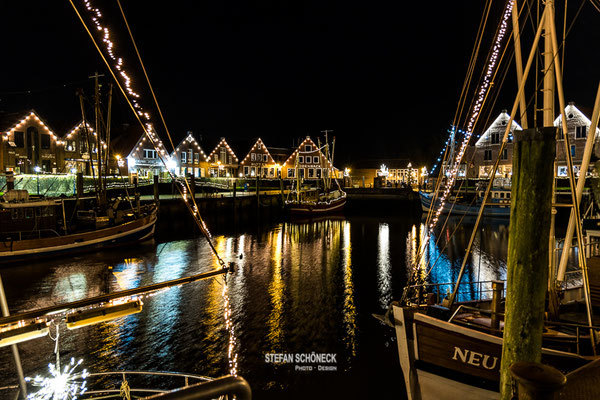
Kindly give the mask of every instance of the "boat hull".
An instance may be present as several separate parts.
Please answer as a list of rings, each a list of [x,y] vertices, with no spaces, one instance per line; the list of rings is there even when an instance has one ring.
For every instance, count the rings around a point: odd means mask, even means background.
[[[393,305],[393,314],[400,361],[409,400],[419,399],[423,400],[434,399],[469,399],[473,398],[494,399],[499,398],[499,387],[502,346],[502,338],[479,331],[434,318],[413,310]],[[542,362],[560,369],[565,373],[576,369],[589,362],[584,358],[575,354],[551,349],[542,348]]]
[[[447,201],[442,208],[442,213],[445,214],[476,216],[479,214],[480,204],[475,204],[471,205],[457,202],[455,203]],[[483,216],[487,217],[504,218],[510,218],[510,203],[502,204],[494,204],[492,203],[484,208]],[[432,194],[419,192],[422,210],[425,212],[429,212],[432,208]],[[437,211],[440,203],[437,199],[436,204],[433,211]]]
[[[319,202],[315,203],[303,203],[291,202],[287,204],[287,208],[292,215],[301,216],[316,216],[332,214],[342,212],[346,202],[346,196],[332,201],[328,203],[323,203]]]
[[[22,261],[92,251],[110,247],[118,246],[146,240],[153,236],[157,217],[155,209],[148,215],[117,226],[87,232],[47,238],[15,241],[6,241],[0,242],[0,264],[11,262]]]

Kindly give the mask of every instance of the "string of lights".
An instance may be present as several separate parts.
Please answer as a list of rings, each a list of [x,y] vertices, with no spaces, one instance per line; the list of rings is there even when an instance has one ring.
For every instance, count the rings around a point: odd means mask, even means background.
[[[457,177],[459,168],[465,152],[472,135],[474,128],[490,86],[492,77],[495,70],[499,55],[502,48],[502,42],[505,36],[507,30],[508,20],[511,15],[513,7],[513,0],[509,0],[506,4],[503,14],[498,32],[496,36],[490,57],[488,58],[486,70],[478,91],[476,97],[467,125],[461,145],[453,161],[446,185],[439,202],[435,215],[432,219],[429,228],[433,229],[437,223],[440,216]]]

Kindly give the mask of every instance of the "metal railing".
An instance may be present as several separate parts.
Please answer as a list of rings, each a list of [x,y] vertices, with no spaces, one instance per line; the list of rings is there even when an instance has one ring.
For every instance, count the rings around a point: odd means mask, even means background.
[[[32,231],[31,230],[25,231],[16,231],[2,232],[0,237],[4,240],[8,241],[9,240],[23,240],[23,236],[27,239],[32,239],[36,238],[41,239],[42,237],[46,238],[55,236],[56,238],[61,236],[56,230],[52,229],[37,229]],[[19,239],[13,239],[13,235],[17,235]],[[42,233],[50,234],[42,236]]]
[[[226,376],[206,382],[203,382],[183,388],[166,393],[163,393],[148,397],[147,399],[160,400],[205,400],[218,398],[224,395],[231,395],[240,400],[252,400],[252,394],[250,386],[244,378],[237,376]]]
[[[87,385],[88,389],[84,392],[83,397],[104,398],[123,398],[124,393],[140,396],[149,396],[162,393],[166,393],[186,387],[193,384],[211,381],[212,378],[204,376],[173,372],[149,371],[111,371],[107,372],[88,373],[87,378]],[[160,383],[161,387],[147,383],[153,378],[160,378]],[[140,383],[132,384],[136,378],[141,378],[149,387],[145,387]],[[174,378],[171,382],[166,378]]]
[[[437,283],[410,285],[405,287],[404,291],[411,291],[416,294],[412,297],[416,297],[417,303],[424,302],[428,294],[435,293],[435,302],[439,304],[445,295],[451,293],[451,292],[456,284],[455,282],[447,282],[445,283]],[[463,298],[463,301],[471,301],[488,300],[492,298],[493,291],[492,286],[493,280],[488,280],[486,281],[462,282],[459,287],[458,296]],[[465,287],[469,287],[469,290],[459,290]],[[506,284],[503,293],[504,297],[506,294]],[[465,296],[468,300],[464,300]]]

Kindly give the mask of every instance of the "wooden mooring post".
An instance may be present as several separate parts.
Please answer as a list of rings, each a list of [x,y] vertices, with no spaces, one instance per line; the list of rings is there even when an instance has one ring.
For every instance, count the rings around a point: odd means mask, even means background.
[[[512,398],[512,379],[509,368],[516,362],[541,362],[542,337],[548,276],[549,254],[549,237],[551,221],[552,191],[554,175],[553,166],[556,148],[556,127],[547,127],[515,132],[515,142],[513,150],[512,202],[510,218],[507,264],[507,289],[500,384],[501,399],[508,400]]]

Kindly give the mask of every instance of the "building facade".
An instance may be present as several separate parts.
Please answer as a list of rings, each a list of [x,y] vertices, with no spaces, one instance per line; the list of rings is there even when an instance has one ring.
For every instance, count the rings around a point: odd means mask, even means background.
[[[43,119],[39,116],[34,109],[24,113],[13,114],[4,116],[0,133],[0,163],[3,171],[12,171],[16,173],[32,174],[39,173],[57,173],[64,172],[64,150],[62,141]]]
[[[192,175],[195,177],[207,177],[210,166],[206,155],[196,140],[192,132],[188,131],[186,136],[179,144],[173,153],[172,152],[169,164],[174,166],[173,172],[178,176],[186,177]]]
[[[299,178],[307,180],[319,180],[323,178],[329,177],[329,171],[333,170],[334,177],[341,178],[338,170],[334,168],[330,162],[308,135],[304,140],[287,159],[283,164],[281,173],[283,179],[294,179]]]
[[[280,166],[271,155],[268,149],[260,138],[254,143],[254,144],[248,153],[239,165],[239,177],[250,178],[258,177],[266,179],[274,179],[279,177]]]
[[[226,138],[222,138],[217,145],[209,155],[207,159],[209,166],[209,177],[237,177],[238,165],[239,160],[225,139]]]

